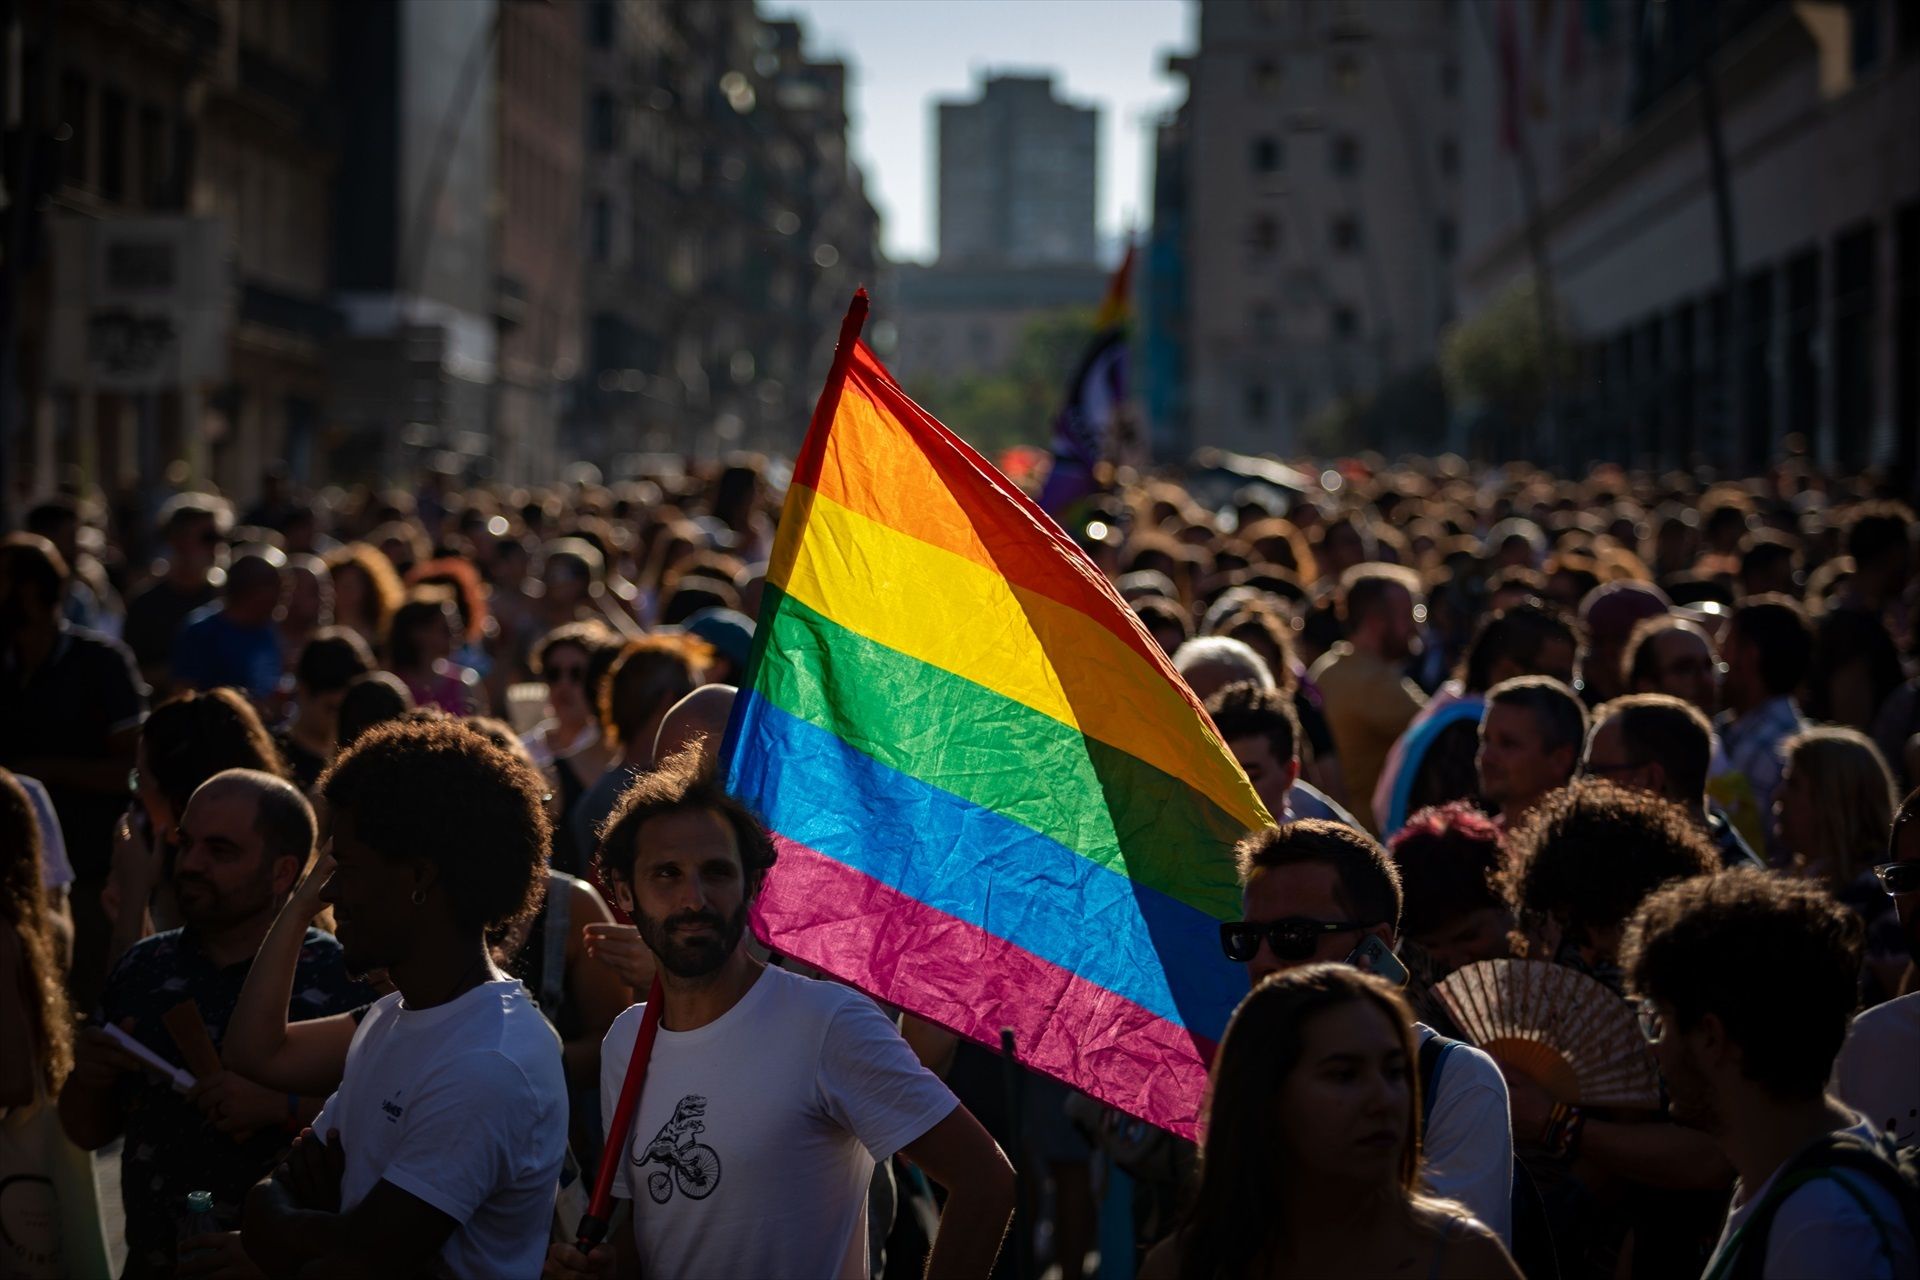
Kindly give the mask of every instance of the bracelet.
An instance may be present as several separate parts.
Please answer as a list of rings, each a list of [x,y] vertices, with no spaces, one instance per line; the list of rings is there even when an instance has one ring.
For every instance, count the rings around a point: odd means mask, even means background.
[[[1556,1103],[1552,1110],[1542,1144],[1555,1156],[1561,1158],[1570,1158],[1577,1153],[1586,1118],[1584,1111],[1580,1107],[1570,1104]]]

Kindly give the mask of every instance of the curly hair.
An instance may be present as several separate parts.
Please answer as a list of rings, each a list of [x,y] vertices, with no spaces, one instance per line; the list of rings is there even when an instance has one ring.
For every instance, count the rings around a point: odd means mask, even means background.
[[[72,1019],[57,957],[42,876],[42,838],[32,802],[13,774],[0,767],[0,927],[12,928],[22,949],[25,971],[20,980],[21,992],[27,996],[42,1077],[49,1094],[57,1094],[72,1066]]]
[[[778,854],[760,817],[726,790],[717,773],[705,764],[699,743],[670,756],[627,787],[598,831],[599,844],[596,856],[601,881],[610,888],[613,883],[631,883],[632,869],[639,852],[638,839],[643,824],[655,818],[679,812],[709,812],[731,828],[745,875],[748,902],[756,897]]]
[[[1561,920],[1575,938],[1622,924],[1649,894],[1669,881],[1713,873],[1720,863],[1714,846],[1679,806],[1655,796],[1593,779],[1581,779],[1547,796],[1509,840],[1511,858],[1507,878],[1508,897],[1519,909],[1549,914]]]
[[[388,860],[421,856],[437,864],[460,929],[479,931],[502,926],[535,911],[543,895],[551,827],[542,798],[546,789],[541,776],[529,763],[457,720],[449,719],[383,724],[367,730],[321,777],[316,788],[336,815],[351,814],[355,836]]]
[[[1669,1006],[1681,1029],[1694,1028],[1709,1013],[1719,1019],[1729,1039],[1741,1048],[1743,1074],[1779,1100],[1812,1100],[1823,1092],[1855,1009],[1863,933],[1858,918],[1813,884],[1750,867],[1666,885],[1648,897],[1630,922],[1622,954],[1629,985],[1640,995]]]
[[[1499,882],[1508,862],[1505,842],[1500,828],[1470,801],[1461,800],[1418,810],[1386,845],[1402,880],[1405,904],[1402,926],[1408,935],[1424,935],[1479,909],[1505,905]]]
[[[343,570],[358,571],[367,581],[368,589],[366,593],[368,616],[358,619],[338,619],[344,623],[351,623],[376,636],[385,636],[392,615],[405,600],[405,587],[388,557],[376,547],[366,542],[354,542],[330,552],[324,559],[330,573],[336,580]]]
[[[450,591],[461,620],[460,638],[467,644],[477,643],[485,634],[489,615],[485,586],[477,567],[465,556],[447,555],[415,565],[405,576],[405,583],[410,588],[442,586]]]
[[[238,691],[223,687],[204,692],[190,691],[175,695],[156,708],[143,723],[140,736],[147,773],[177,815],[182,813],[194,791],[215,774],[231,769],[257,770],[284,780],[291,776],[277,747],[253,706]]]

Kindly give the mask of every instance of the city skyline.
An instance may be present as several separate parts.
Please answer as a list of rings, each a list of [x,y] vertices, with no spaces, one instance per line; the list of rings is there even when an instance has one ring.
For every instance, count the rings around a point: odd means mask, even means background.
[[[883,249],[892,261],[930,262],[937,253],[934,104],[943,99],[971,98],[989,73],[1040,73],[1052,75],[1063,100],[1100,108],[1097,232],[1104,247],[1131,227],[1143,233],[1150,214],[1151,122],[1180,101],[1185,86],[1165,69],[1167,54],[1188,51],[1193,45],[1195,13],[1186,0],[1130,0],[1121,7],[1127,21],[1085,22],[1094,7],[1074,0],[928,0],[908,6],[877,5],[864,0],[787,0],[769,5],[770,16],[800,18],[807,22],[811,55],[848,59],[852,145],[882,219]],[[928,30],[940,32],[938,43],[928,45]]]

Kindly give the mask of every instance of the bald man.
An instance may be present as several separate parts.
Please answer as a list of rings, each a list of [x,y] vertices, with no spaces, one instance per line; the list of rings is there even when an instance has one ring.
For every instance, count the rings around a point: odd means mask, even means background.
[[[654,761],[663,761],[692,745],[699,743],[704,764],[710,767],[715,765],[738,689],[733,685],[708,684],[697,688],[673,705],[664,716],[656,736],[653,757]]]
[[[262,545],[245,548],[230,565],[222,600],[192,613],[173,642],[171,662],[172,677],[176,687],[206,690],[225,685],[241,689],[258,705],[265,705],[276,693],[283,670],[283,659],[274,617],[281,598],[286,558],[277,548]]]
[[[261,772],[232,770],[215,775],[193,793],[179,823],[181,845],[171,881],[185,926],[140,940],[120,958],[108,980],[96,1022],[119,1026],[162,1058],[184,1066],[185,1058],[163,1018],[189,999],[217,1049],[259,944],[311,856],[316,824],[309,804],[289,782]],[[172,1275],[177,1221],[190,1191],[212,1191],[216,1222],[235,1229],[243,1196],[272,1166],[298,1127],[317,1113],[324,1098],[289,1097],[222,1069],[203,1077],[184,1095],[100,1031],[89,1027],[76,1039],[75,1066],[59,1098],[59,1115],[69,1138],[84,1149],[95,1150],[124,1135],[121,1177],[128,1250],[126,1276]],[[375,999],[376,992],[350,979],[333,936],[309,929],[301,950],[288,1017],[296,1021],[347,1012]],[[239,1271],[244,1263],[237,1232],[226,1230],[193,1243]]]

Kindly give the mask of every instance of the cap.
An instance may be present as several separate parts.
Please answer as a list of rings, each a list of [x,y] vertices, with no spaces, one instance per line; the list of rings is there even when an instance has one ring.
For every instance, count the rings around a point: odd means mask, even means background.
[[[692,614],[683,625],[683,630],[705,641],[740,669],[744,669],[749,660],[755,633],[755,623],[738,611],[722,608],[711,608]]]

